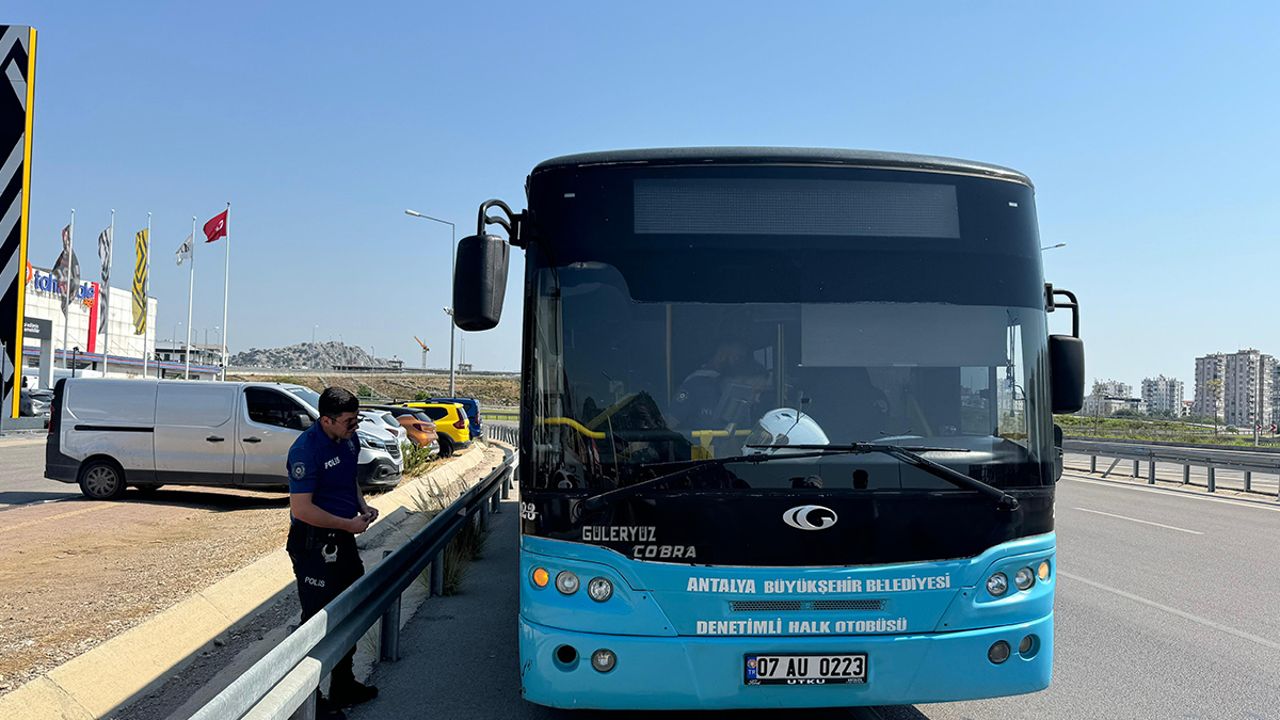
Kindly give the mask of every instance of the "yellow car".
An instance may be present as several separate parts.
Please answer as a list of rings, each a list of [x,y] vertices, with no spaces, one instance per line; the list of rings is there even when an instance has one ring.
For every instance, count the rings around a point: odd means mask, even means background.
[[[465,410],[462,405],[456,403],[406,402],[403,406],[421,410],[434,421],[437,430],[441,457],[450,457],[455,450],[470,445],[472,439]]]

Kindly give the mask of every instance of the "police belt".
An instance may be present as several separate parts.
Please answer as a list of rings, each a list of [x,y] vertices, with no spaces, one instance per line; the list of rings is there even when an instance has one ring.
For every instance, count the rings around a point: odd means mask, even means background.
[[[291,526],[287,543],[287,550],[312,550],[329,545],[346,545],[355,546],[355,536],[351,532],[337,529],[316,527],[296,519]]]

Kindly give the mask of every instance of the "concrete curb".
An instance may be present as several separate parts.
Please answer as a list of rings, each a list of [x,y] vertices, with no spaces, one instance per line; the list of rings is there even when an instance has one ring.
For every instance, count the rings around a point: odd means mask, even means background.
[[[290,560],[282,548],[235,572],[137,626],[97,646],[0,698],[0,716],[7,720],[88,719],[101,717],[160,687],[170,675],[182,669],[208,644],[219,636],[252,618],[259,610],[270,606],[283,593],[291,591],[294,580]],[[451,498],[461,494],[464,474],[484,462],[485,445],[478,445],[470,452],[457,456],[428,474],[369,500],[383,515],[357,542],[361,549],[376,546],[384,536],[396,536],[400,524],[416,509],[415,500],[420,492],[434,487]],[[408,538],[401,532],[396,545]]]

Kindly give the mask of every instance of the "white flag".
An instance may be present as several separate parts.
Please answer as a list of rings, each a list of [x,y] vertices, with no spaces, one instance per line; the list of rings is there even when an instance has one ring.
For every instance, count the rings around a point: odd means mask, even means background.
[[[188,260],[192,258],[193,244],[193,236],[189,234],[176,253],[176,261],[180,267],[184,260]]]

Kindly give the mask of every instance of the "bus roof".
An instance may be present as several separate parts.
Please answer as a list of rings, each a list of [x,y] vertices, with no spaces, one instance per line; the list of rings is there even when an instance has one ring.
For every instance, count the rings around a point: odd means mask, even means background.
[[[986,177],[1019,183],[1032,187],[1030,179],[1020,172],[1001,166],[951,158],[899,153],[844,149],[766,147],[692,147],[619,150],[566,155],[546,160],[535,167],[533,174],[548,170],[608,165],[645,165],[658,166],[719,164],[734,165],[751,164],[774,165],[847,166],[952,173]]]

